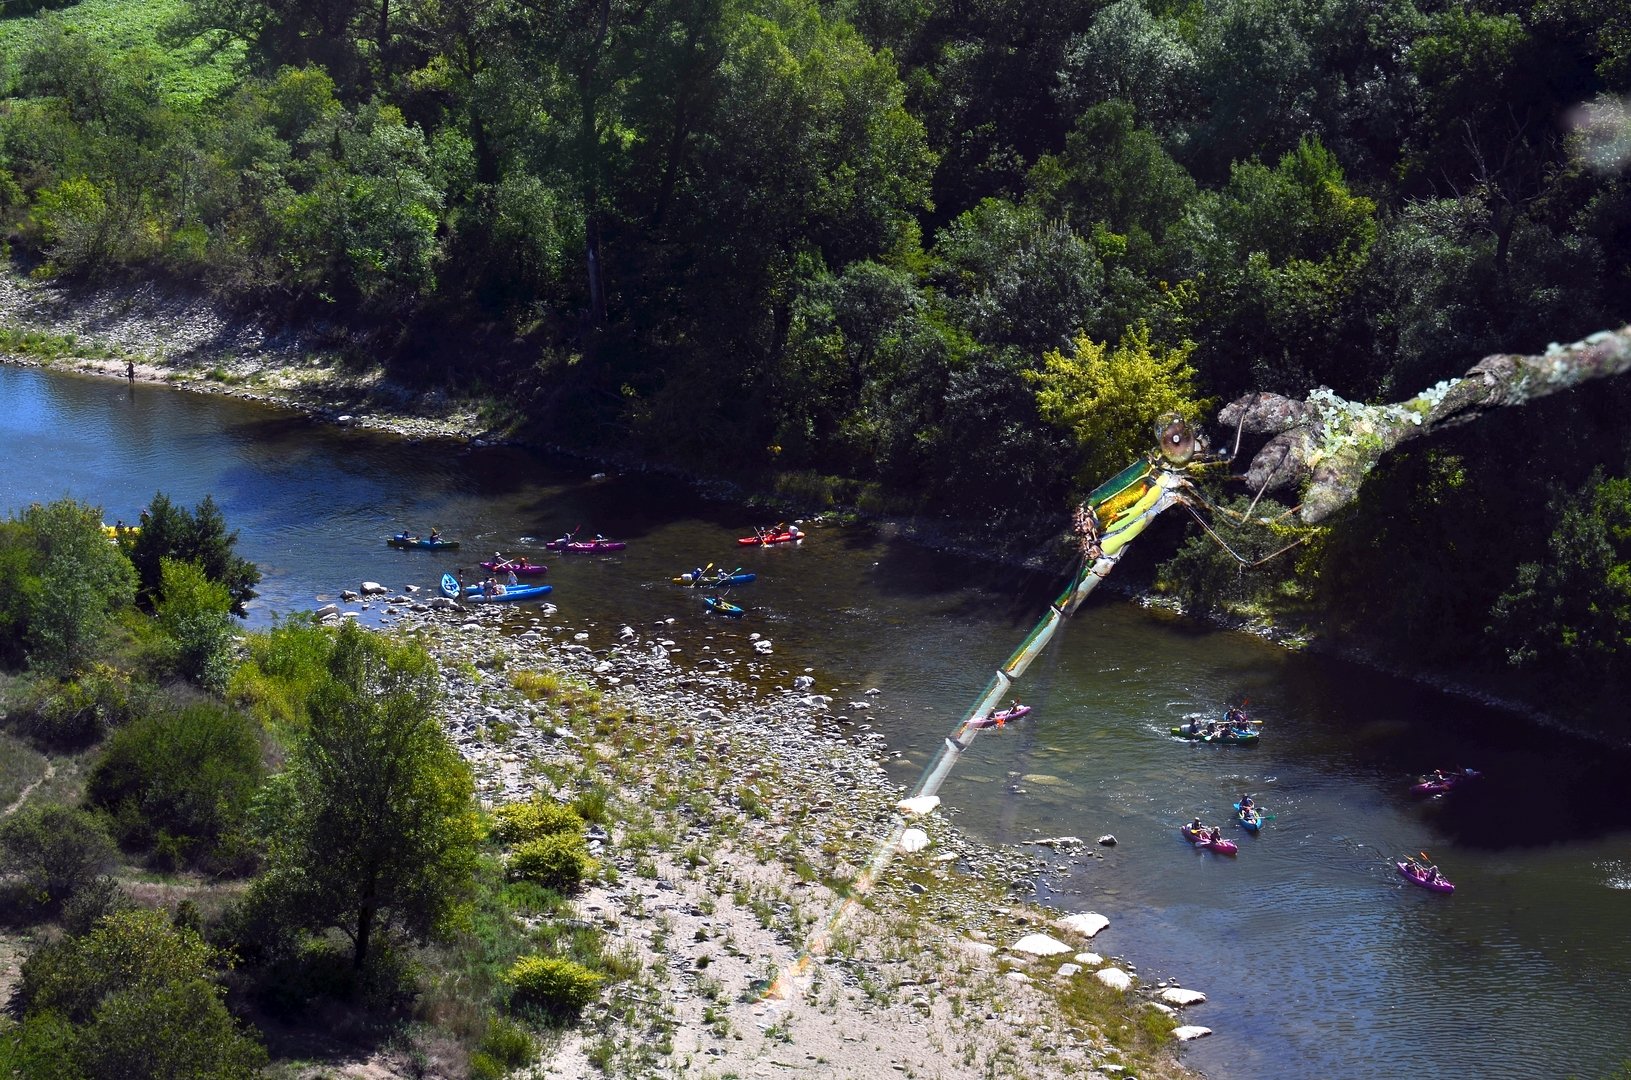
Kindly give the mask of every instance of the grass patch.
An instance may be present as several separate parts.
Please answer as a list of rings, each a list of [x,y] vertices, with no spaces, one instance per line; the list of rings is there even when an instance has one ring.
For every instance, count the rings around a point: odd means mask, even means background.
[[[198,110],[238,81],[236,69],[241,63],[245,48],[238,42],[213,55],[204,42],[194,41],[171,46],[164,40],[163,29],[187,8],[186,0],[83,0],[49,14],[94,43],[121,52],[148,49],[158,75],[159,87],[168,105],[186,111]],[[28,48],[43,22],[43,16],[0,20],[0,64],[9,80],[22,53]]]
[[[21,740],[8,733],[0,732],[0,809],[8,806],[16,800],[27,786],[45,776],[47,761],[45,756]]]

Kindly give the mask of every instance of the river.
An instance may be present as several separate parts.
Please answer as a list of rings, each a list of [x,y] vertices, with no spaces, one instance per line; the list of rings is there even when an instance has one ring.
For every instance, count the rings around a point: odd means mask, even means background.
[[[1030,847],[1055,870],[1034,879],[1040,899],[1068,910],[1098,910],[1113,920],[1094,948],[1131,959],[1144,979],[1172,977],[1211,996],[1187,1018],[1217,1032],[1185,1049],[1185,1061],[1215,1078],[1600,1077],[1631,1053],[1631,816],[1618,803],[1626,756],[1531,725],[1527,720],[1339,661],[1302,655],[1098,594],[1081,610],[1016,688],[1035,713],[976,741],[939,792],[961,829],[992,843],[1113,832],[1119,845],[1065,856]],[[690,649],[763,633],[789,670],[811,669],[820,691],[873,707],[848,713],[886,736],[901,787],[911,788],[949,731],[1064,580],[934,553],[860,529],[819,528],[798,548],[746,549],[733,544],[762,514],[698,498],[684,483],[646,475],[591,479],[592,467],[504,448],[474,449],[317,425],[295,414],[234,399],[0,366],[0,513],[67,495],[103,507],[106,519],[132,521],[156,490],[188,506],[212,494],[264,576],[249,625],[319,605],[366,579],[434,588],[440,573],[500,549],[547,562],[560,622],[610,639],[620,625],[672,620],[666,633]],[[1204,855],[1182,842],[1176,827],[1195,813],[1221,822],[1244,790],[1275,816],[1230,859]],[[1266,727],[1259,747],[1190,745],[1166,734],[1187,713],[1243,700]],[[759,573],[737,596],[751,610],[740,622],[719,622],[669,576],[703,563]],[[1485,778],[1439,801],[1421,802],[1407,794],[1414,773],[1466,764]],[[1458,887],[1448,898],[1402,884],[1390,859],[1426,850]],[[577,526],[630,542],[614,556],[554,557],[540,542]],[[434,527],[465,544],[458,554],[392,551],[383,541],[396,530]]]

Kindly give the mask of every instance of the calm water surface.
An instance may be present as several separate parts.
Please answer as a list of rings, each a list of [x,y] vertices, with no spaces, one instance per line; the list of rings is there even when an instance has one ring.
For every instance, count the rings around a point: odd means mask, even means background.
[[[1218,1032],[1186,1049],[1186,1061],[1214,1077],[1596,1077],[1631,1052],[1631,831],[1619,799],[1628,763],[1622,756],[1534,728],[1515,718],[1338,662],[1310,658],[1095,595],[1019,685],[1032,717],[979,738],[940,792],[962,828],[992,842],[1113,832],[1121,842],[1101,860],[1027,848],[1070,872],[1037,880],[1044,901],[1112,918],[1094,948],[1131,959],[1146,979],[1174,977],[1211,995],[1189,1018]],[[594,632],[671,617],[674,638],[770,636],[788,669],[808,668],[841,701],[878,686],[868,721],[902,754],[891,766],[903,787],[913,785],[944,737],[1061,582],[936,555],[859,530],[819,530],[798,549],[740,550],[731,540],[756,522],[752,512],[698,499],[682,485],[643,476],[589,481],[590,467],[499,449],[475,451],[323,427],[274,409],[153,387],[0,367],[0,512],[71,494],[129,522],[158,489],[189,506],[212,494],[264,575],[250,624],[317,605],[365,579],[433,588],[440,573],[500,548],[548,563],[562,622]],[[1175,831],[1193,813],[1220,820],[1248,789],[1275,818],[1231,860],[1193,852]],[[1190,746],[1166,734],[1185,713],[1244,698],[1268,726],[1259,747]],[[669,576],[708,561],[761,574],[740,596],[751,612],[738,625],[708,620],[696,595],[668,584]],[[1484,769],[1487,779],[1449,799],[1420,804],[1406,793],[1414,772],[1466,763]],[[576,526],[629,540],[622,555],[561,559],[534,544]],[[1451,898],[1402,885],[1389,860],[1425,849],[1459,886]],[[435,527],[465,543],[459,555],[387,550],[389,533]]]

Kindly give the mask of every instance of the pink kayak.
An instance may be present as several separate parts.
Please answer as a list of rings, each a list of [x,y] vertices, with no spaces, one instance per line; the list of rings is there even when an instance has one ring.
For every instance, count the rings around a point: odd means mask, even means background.
[[[518,576],[539,576],[547,573],[547,566],[536,564],[532,564],[525,559],[502,562],[496,561],[484,561],[479,564],[486,570],[501,574],[512,572]]]
[[[1184,838],[1200,849],[1208,849],[1220,854],[1232,855],[1238,853],[1238,846],[1234,841],[1224,838],[1213,840],[1207,829],[1195,830],[1186,824],[1179,829]]]
[[[1453,771],[1436,770],[1420,777],[1418,781],[1411,789],[1412,794],[1424,796],[1444,794],[1467,780],[1478,778],[1482,775],[1478,770],[1467,768]]]
[[[1399,874],[1412,883],[1429,890],[1442,893],[1452,893],[1456,887],[1449,880],[1438,874],[1436,867],[1424,867],[1412,861],[1397,861],[1395,865]]]
[[[1025,716],[1032,711],[1032,707],[1028,705],[1017,705],[1009,709],[993,712],[983,717],[978,717],[970,722],[970,726],[977,728],[1002,727],[1007,721]]]

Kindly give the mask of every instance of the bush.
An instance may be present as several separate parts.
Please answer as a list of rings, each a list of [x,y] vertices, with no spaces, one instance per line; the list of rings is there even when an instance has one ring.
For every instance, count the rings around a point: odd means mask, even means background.
[[[75,1066],[62,1074],[97,1080],[118,1077],[187,1077],[193,1080],[234,1080],[253,1075],[265,1060],[264,1050],[232,1021],[211,978],[215,954],[195,933],[173,926],[161,911],[128,911],[111,914],[86,936],[65,938],[40,948],[25,962],[14,1002],[30,1024],[53,1015],[72,1027],[54,1026],[49,1030],[60,1060]]]
[[[32,684],[9,716],[11,726],[20,734],[45,747],[68,750],[79,749],[99,741],[109,729],[127,722],[147,707],[150,695],[144,689],[133,685],[125,674],[109,667],[100,665],[65,681],[42,680]]]
[[[328,679],[327,662],[334,645],[334,635],[308,615],[299,615],[283,621],[267,631],[250,634],[246,640],[248,659],[235,671],[226,690],[227,701],[245,709],[272,732],[302,731],[309,722],[307,703],[315,689]]]
[[[523,1008],[535,1008],[553,1016],[567,1017],[578,1013],[598,996],[602,981],[601,976],[574,962],[558,958],[532,955],[519,958],[506,973],[506,980],[512,991],[512,1003]]]
[[[78,937],[90,933],[106,916],[134,909],[134,902],[114,877],[104,875],[97,878],[82,887],[69,898],[63,906],[60,917],[64,930],[71,936]]]
[[[476,1051],[471,1054],[471,1071],[473,1080],[478,1074],[478,1069],[493,1069],[489,1076],[502,1077],[533,1062],[537,1056],[537,1048],[533,1037],[521,1026],[501,1016],[493,1016],[488,1019],[487,1028]],[[484,1059],[478,1068],[478,1058]]]
[[[58,805],[44,805],[25,808],[0,824],[0,872],[18,874],[26,901],[48,907],[61,904],[90,882],[114,858],[114,847],[100,819],[84,811]]]
[[[549,835],[565,833],[581,833],[585,822],[573,808],[544,797],[538,797],[526,802],[507,804],[494,810],[490,836],[499,843],[513,844]]]
[[[205,703],[174,711],[156,712],[133,722],[116,732],[89,778],[86,797],[92,804],[114,813],[121,842],[141,849],[163,837],[168,843],[163,856],[177,862],[195,844],[212,850],[220,840],[244,826],[250,801],[263,779],[262,749],[255,721],[221,706]]]
[[[507,873],[512,879],[531,882],[562,892],[572,891],[597,868],[589,855],[582,835],[557,833],[539,837],[517,846],[507,865]]]
[[[156,617],[169,642],[168,655],[169,666],[178,674],[212,693],[224,690],[231,673],[233,635],[232,616],[233,600],[226,586],[209,578],[199,564],[164,558],[161,562],[161,595],[155,606]]]

